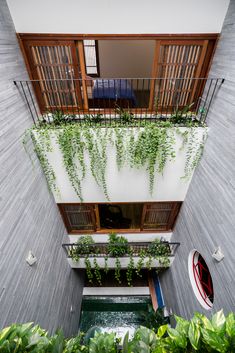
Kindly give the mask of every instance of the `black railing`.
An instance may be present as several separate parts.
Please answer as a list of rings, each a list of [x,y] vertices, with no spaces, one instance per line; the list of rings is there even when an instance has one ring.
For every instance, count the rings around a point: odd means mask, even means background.
[[[35,124],[41,121],[52,123],[57,115],[62,116],[65,121],[75,121],[82,122],[88,118],[93,119],[97,122],[105,123],[112,121],[121,116],[128,120],[132,115],[136,119],[150,119],[152,120],[161,119],[165,120],[176,116],[190,117],[201,122],[205,122],[212,100],[217,90],[225,79],[213,78],[160,78],[150,79],[146,78],[102,79],[98,78],[85,80],[75,79],[54,79],[46,80],[14,81],[26,102],[33,120]]]
[[[150,255],[153,251],[151,250],[153,245],[158,248],[156,252],[162,253],[162,256],[173,257],[175,254],[176,250],[180,244],[179,242],[170,242],[162,241],[156,245],[154,243],[148,242],[132,242],[128,244],[126,253],[117,257],[129,257],[131,253],[133,257],[134,256],[140,256],[143,252]],[[86,245],[82,246],[82,244],[72,243],[70,244],[63,244],[62,246],[64,249],[68,258],[72,258],[75,254],[82,258],[83,257],[104,257],[106,256],[111,257],[115,257],[110,250],[108,243],[98,243]],[[112,248],[116,246],[123,248],[123,244],[117,244],[112,244]]]

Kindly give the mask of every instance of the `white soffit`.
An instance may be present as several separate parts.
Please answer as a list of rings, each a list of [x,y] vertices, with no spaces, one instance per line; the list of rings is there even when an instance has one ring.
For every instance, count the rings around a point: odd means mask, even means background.
[[[217,33],[221,31],[222,25],[228,8],[229,0],[152,0],[145,1],[141,0],[77,0],[39,0],[7,0],[16,30],[16,32],[49,33],[91,33],[106,34],[125,33],[129,34],[152,33]]]

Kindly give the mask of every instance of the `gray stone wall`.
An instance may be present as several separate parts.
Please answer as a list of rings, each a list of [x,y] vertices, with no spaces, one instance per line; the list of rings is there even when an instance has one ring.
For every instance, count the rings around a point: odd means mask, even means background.
[[[175,313],[188,317],[192,316],[194,311],[198,311],[211,314],[202,308],[195,297],[189,280],[188,269],[188,254],[193,249],[197,249],[206,260],[212,276],[214,288],[214,304],[212,313],[224,307],[225,312],[235,311],[235,282],[234,278],[235,260],[235,1],[231,0],[221,35],[210,72],[210,77],[224,77],[225,81],[218,91],[211,107],[208,119],[209,135],[201,162],[195,173],[179,216],[173,236],[173,241],[179,241],[181,245],[177,253],[175,261],[171,269],[165,272],[161,277],[161,281],[167,305],[172,308]],[[224,260],[218,264],[211,256],[215,248],[220,245],[225,256]]]
[[[62,327],[66,335],[77,333],[78,327],[83,281],[75,271],[70,269],[61,246],[65,233],[64,226],[53,198],[48,191],[45,179],[38,162],[34,157],[34,169],[23,147],[22,138],[25,130],[31,126],[32,121],[27,108],[18,90],[13,84],[13,80],[28,78],[22,56],[20,51],[11,17],[5,0],[0,0],[0,328],[14,322],[21,322],[32,321],[53,332],[58,327]],[[31,249],[38,259],[37,263],[30,268],[24,260]]]

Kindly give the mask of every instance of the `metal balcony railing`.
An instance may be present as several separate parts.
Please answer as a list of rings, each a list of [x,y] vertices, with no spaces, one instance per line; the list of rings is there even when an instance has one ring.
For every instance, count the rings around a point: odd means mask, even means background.
[[[110,250],[109,243],[98,243],[86,245],[83,245],[75,243],[69,244],[63,244],[62,246],[64,249],[68,258],[72,258],[76,253],[80,258],[91,257],[115,257]],[[144,253],[146,254],[146,256],[153,254],[153,250],[152,246],[156,246],[154,243],[146,242],[132,242],[128,244],[126,253],[117,257],[129,257],[131,253],[132,257],[137,257]],[[175,256],[175,253],[180,244],[179,242],[168,242],[162,241],[157,245],[157,252],[160,254],[156,256],[164,256],[171,257]],[[123,250],[123,244],[116,243],[118,244],[112,244],[112,248],[116,246],[118,247],[120,246]]]
[[[128,121],[128,117],[133,116],[135,120],[149,120],[154,121],[158,119],[166,120],[176,116],[177,117],[181,116],[196,119],[201,122],[205,122],[214,96],[224,80],[219,78],[132,78],[112,78],[104,79],[99,78],[93,79],[53,79],[22,81],[14,81],[27,105],[33,120],[35,124],[42,121],[48,123],[52,123],[54,118],[53,113],[62,116],[65,122],[75,121],[79,122],[83,122],[88,116],[96,122],[107,123],[114,121],[121,117],[125,117]]]

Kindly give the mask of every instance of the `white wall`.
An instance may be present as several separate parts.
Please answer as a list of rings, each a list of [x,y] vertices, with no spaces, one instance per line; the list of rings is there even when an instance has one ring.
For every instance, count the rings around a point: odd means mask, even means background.
[[[229,0],[153,0],[146,1],[138,0],[45,0],[7,0],[14,23],[17,32],[61,33],[152,33],[205,33],[220,32],[229,2]]]
[[[98,42],[99,46],[99,51],[100,71],[101,77],[106,78],[147,78],[151,77],[154,55],[155,41],[151,40],[117,40],[119,41],[111,40],[101,40]]]
[[[182,138],[175,134],[176,141],[175,148],[177,152],[175,160],[167,162],[163,175],[157,175],[153,195],[151,196],[149,192],[149,188],[148,173],[143,169],[138,169],[125,167],[119,172],[116,164],[116,148],[110,145],[107,146],[107,172],[106,179],[110,202],[133,202],[156,201],[183,201],[187,192],[189,186],[190,180],[186,180],[181,178],[184,174],[184,169],[186,157],[186,150],[180,150],[182,143]],[[63,164],[62,156],[55,138],[52,141],[53,151],[48,153],[48,159],[54,170],[56,175],[58,187],[60,191],[60,197],[55,193],[55,200],[59,203],[80,202],[69,180]],[[88,153],[85,157],[85,161],[88,167],[85,179],[82,182],[82,189],[84,202],[107,202],[102,189],[96,183],[90,171]],[[204,129],[198,127],[196,132],[201,139]],[[183,132],[186,128],[180,128]]]

